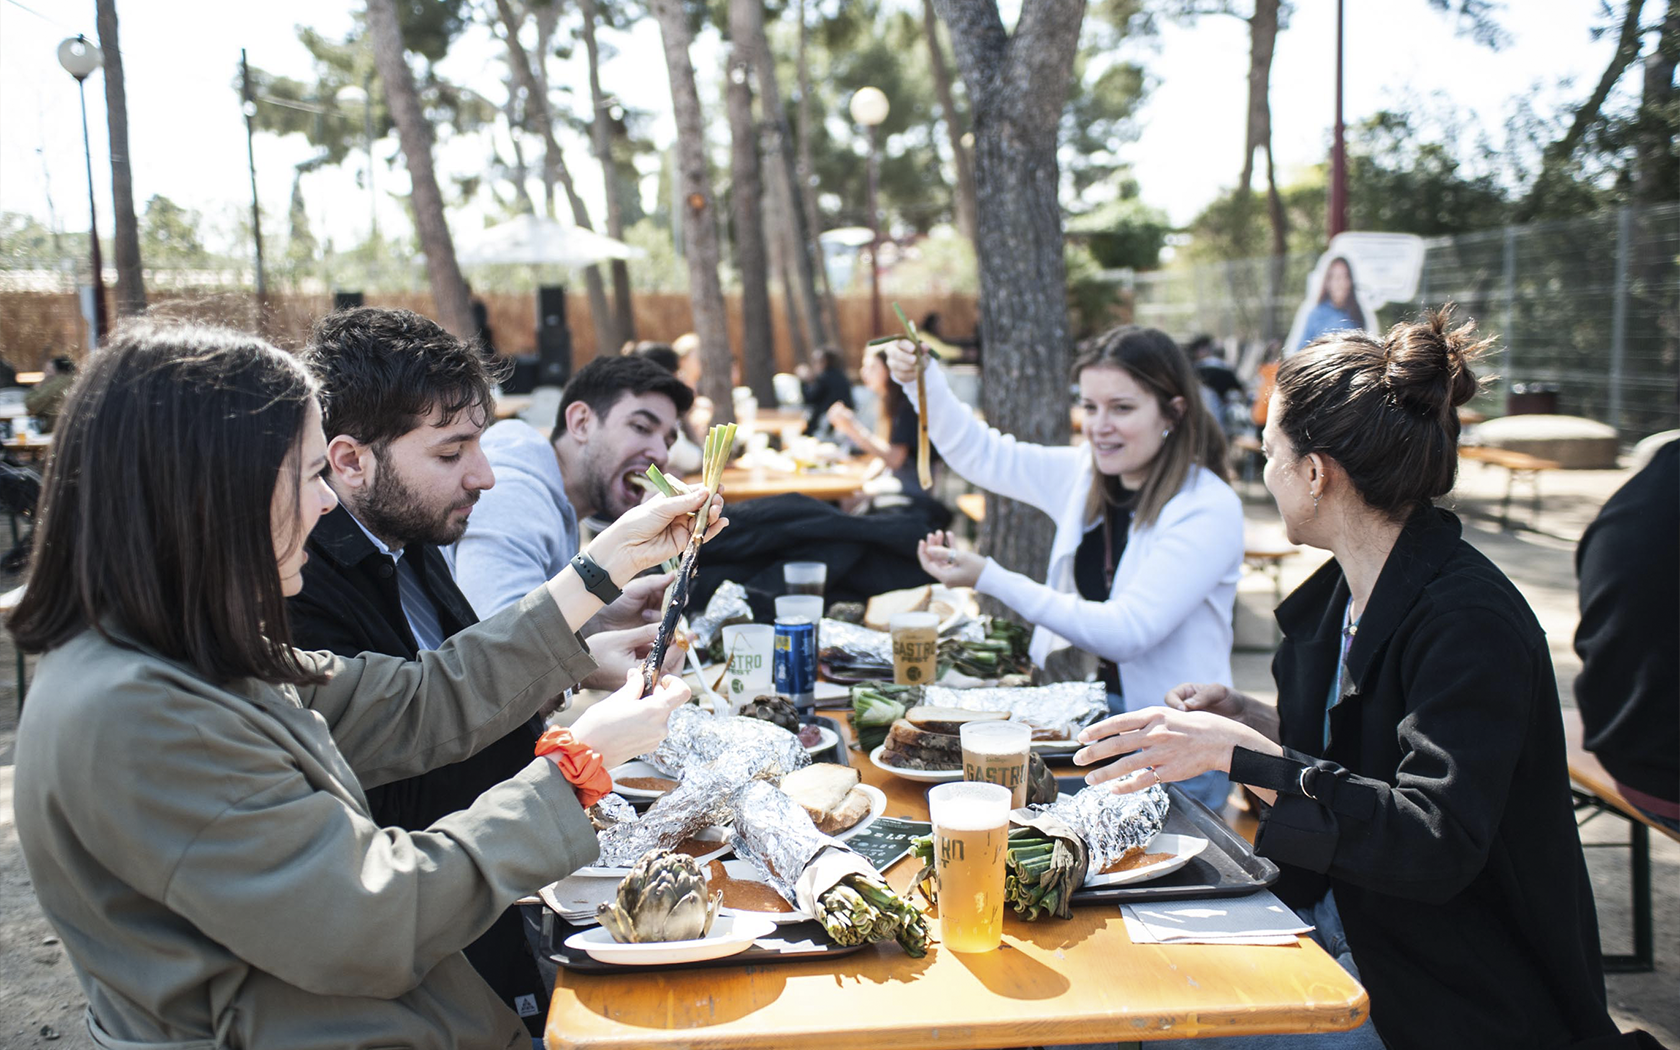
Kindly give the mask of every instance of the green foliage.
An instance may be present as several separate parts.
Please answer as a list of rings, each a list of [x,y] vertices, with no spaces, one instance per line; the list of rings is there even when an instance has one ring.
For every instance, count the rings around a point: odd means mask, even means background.
[[[1064,227],[1068,235],[1085,243],[1096,262],[1105,268],[1155,269],[1171,226],[1164,212],[1144,204],[1137,195],[1136,183],[1128,180],[1123,189],[1125,195],[1069,220]]]
[[[169,268],[202,268],[211,264],[212,257],[203,244],[201,234],[204,224],[203,216],[198,211],[181,206],[162,195],[155,195],[146,203],[140,223],[140,238],[141,256],[148,267]]]
[[[1091,336],[1121,321],[1120,302],[1115,283],[1103,275],[1102,268],[1087,246],[1071,241],[1064,245],[1070,335],[1076,340]]]
[[[957,235],[951,226],[942,226],[918,241],[908,250],[907,257],[884,273],[883,294],[890,296],[958,293],[977,294],[979,289],[978,263],[972,240]],[[853,273],[858,283],[866,290],[866,266]]]

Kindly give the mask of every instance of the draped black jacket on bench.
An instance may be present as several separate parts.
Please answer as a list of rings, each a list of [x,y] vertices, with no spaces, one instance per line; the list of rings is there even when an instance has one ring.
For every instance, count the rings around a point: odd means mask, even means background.
[[[1290,782],[1262,819],[1256,849],[1284,868],[1278,891],[1292,906],[1306,905],[1332,887],[1380,1035],[1395,1048],[1566,1046],[1616,1033],[1606,1013],[1595,910],[1570,801],[1559,701],[1546,639],[1525,600],[1494,565],[1462,539],[1458,519],[1445,511],[1427,510],[1411,517],[1381,573],[1348,655],[1352,692],[1332,712],[1330,746],[1323,747],[1324,713],[1335,670],[1349,588],[1337,562],[1328,562],[1281,605],[1276,614],[1285,636],[1274,661],[1283,743],[1296,767],[1292,773],[1241,748],[1233,760],[1232,779],[1269,786]]]

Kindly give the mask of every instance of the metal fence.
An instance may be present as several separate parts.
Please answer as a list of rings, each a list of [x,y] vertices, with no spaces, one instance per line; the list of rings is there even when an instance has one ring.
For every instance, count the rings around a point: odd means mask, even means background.
[[[1484,366],[1492,378],[1482,407],[1499,414],[1514,384],[1556,386],[1559,412],[1601,420],[1615,428],[1626,442],[1680,426],[1680,203],[1618,209],[1585,219],[1534,224],[1428,240],[1417,299],[1378,311],[1382,327],[1449,300],[1499,344]],[[1272,259],[1246,259],[1135,275],[1135,320],[1182,337],[1204,332],[1247,349],[1252,359],[1268,341],[1285,337],[1316,257],[1303,255]]]

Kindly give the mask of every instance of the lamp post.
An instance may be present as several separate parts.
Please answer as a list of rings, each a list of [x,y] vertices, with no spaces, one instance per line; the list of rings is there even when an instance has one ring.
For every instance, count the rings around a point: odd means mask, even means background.
[[[882,320],[878,258],[881,239],[877,203],[878,163],[877,128],[889,115],[890,105],[887,96],[877,88],[868,85],[855,92],[849,103],[850,114],[856,123],[867,128],[868,137],[867,182],[867,208],[871,233],[870,252],[871,313],[872,333],[878,336],[882,329]]]
[[[108,333],[108,321],[102,276],[102,260],[97,230],[96,211],[84,86],[86,78],[102,66],[103,58],[100,49],[80,34],[73,38],[67,38],[58,46],[57,57],[62,67],[77,80],[80,101],[90,208],[90,248],[96,341],[102,341]]]
[[[1347,229],[1347,188],[1343,112],[1343,1],[1337,0],[1335,83],[1335,108],[1327,230],[1327,241]]]

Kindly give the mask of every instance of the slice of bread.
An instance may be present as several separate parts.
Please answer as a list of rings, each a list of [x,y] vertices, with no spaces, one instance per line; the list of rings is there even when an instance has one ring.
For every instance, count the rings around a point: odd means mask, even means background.
[[[782,791],[801,805],[819,826],[843,805],[848,795],[860,780],[859,771],[853,768],[832,763],[816,763],[784,776],[779,785]]]
[[[853,827],[869,815],[871,808],[871,797],[855,786],[846,795],[837,807],[823,815],[821,819],[813,818],[819,831],[831,835]]]
[[[877,631],[886,632],[890,629],[890,617],[901,612],[919,612],[927,609],[932,595],[932,584],[913,588],[877,594],[869,600],[864,617],[864,626]]]
[[[888,743],[881,753],[881,759],[885,764],[901,768],[928,771],[957,770],[961,768],[961,756],[960,749],[954,756],[942,750],[932,750],[916,747],[903,747]]]
[[[960,763],[961,757],[960,737],[953,733],[932,732],[919,728],[907,718],[901,718],[890,724],[886,743],[889,747],[901,750],[912,749],[950,756],[952,763],[938,768],[951,768]]]
[[[972,711],[928,705],[919,705],[909,709],[904,716],[917,729],[928,732],[955,735],[960,733],[962,725],[972,722],[985,721],[1003,721],[1009,719],[1009,712]]]

